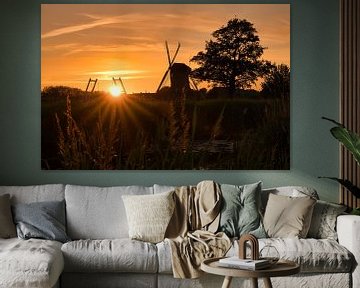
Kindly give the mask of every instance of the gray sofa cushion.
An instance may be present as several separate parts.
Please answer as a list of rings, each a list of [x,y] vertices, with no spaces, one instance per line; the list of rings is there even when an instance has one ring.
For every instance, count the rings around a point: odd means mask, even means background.
[[[65,261],[65,272],[118,272],[141,273],[156,273],[158,267],[156,246],[150,243],[127,239],[114,239],[112,240],[107,239],[103,240],[81,240],[69,242],[63,245],[61,249],[63,253]]]
[[[10,239],[0,239],[0,287],[17,287],[21,288],[26,287],[51,287],[55,285],[63,269],[64,265],[63,256],[61,252],[61,243],[54,241],[36,239],[24,240],[16,238]]]
[[[16,231],[11,211],[10,196],[7,194],[3,194],[5,195],[0,195],[0,238],[11,238],[16,237]]]
[[[44,201],[59,201],[64,200],[65,185],[61,184],[45,184],[47,185],[24,186],[0,186],[0,195],[9,194],[11,199],[11,204],[22,203],[28,203]]]
[[[103,187],[105,188],[87,186],[67,185],[65,189],[67,224],[67,233],[71,239],[105,239],[128,238],[128,227],[125,209],[121,195],[132,195],[153,194],[153,187],[133,186]]]

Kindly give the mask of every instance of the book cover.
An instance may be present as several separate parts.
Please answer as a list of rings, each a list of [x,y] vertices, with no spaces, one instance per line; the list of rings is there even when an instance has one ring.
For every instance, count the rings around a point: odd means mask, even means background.
[[[224,258],[219,260],[219,265],[223,267],[235,268],[244,269],[254,270],[267,268],[271,265],[270,261],[265,259],[254,260],[250,259],[241,259],[236,256],[232,256],[234,257]]]

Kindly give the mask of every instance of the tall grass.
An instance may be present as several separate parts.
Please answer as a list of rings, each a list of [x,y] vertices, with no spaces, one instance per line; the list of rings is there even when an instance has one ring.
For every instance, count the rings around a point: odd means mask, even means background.
[[[106,127],[100,114],[92,133],[84,129],[79,127],[73,117],[70,97],[67,97],[66,104],[66,109],[64,113],[66,123],[64,129],[57,114],[55,115],[58,131],[58,147],[62,165],[64,169],[92,169],[107,170],[116,168],[115,164],[116,162],[119,138],[119,124],[113,114],[110,118],[110,122]]]
[[[285,99],[275,99],[269,100],[257,98],[229,99],[188,99],[185,94],[169,99],[173,101],[160,102],[155,99],[134,99],[129,96],[118,102],[111,102],[108,98],[100,97],[84,101],[68,95],[64,104],[54,105],[52,112],[45,115],[43,121],[55,116],[56,128],[56,156],[59,164],[47,167],[54,169],[97,169],[101,170],[124,169],[187,169],[288,169],[290,161],[289,101]],[[232,149],[216,149],[217,141],[227,142]]]
[[[186,94],[184,90],[177,95],[173,96],[170,106],[169,115],[169,131],[170,143],[173,150],[178,151],[186,152],[189,148],[190,134],[190,124],[186,110]]]

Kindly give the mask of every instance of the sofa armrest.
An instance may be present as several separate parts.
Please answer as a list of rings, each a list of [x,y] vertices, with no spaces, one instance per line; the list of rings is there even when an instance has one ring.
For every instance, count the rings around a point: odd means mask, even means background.
[[[355,263],[352,275],[353,287],[360,287],[360,216],[352,215],[342,215],[337,217],[337,231],[339,244],[345,247],[354,255],[356,263]]]

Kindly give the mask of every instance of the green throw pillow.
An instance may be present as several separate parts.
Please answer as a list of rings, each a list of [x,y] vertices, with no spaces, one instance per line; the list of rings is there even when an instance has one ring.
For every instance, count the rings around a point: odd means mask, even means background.
[[[266,238],[266,234],[262,224],[261,217],[259,212],[260,208],[261,182],[240,186],[224,184],[221,185],[221,190],[223,199],[220,219],[219,231],[225,232],[230,237],[239,237],[244,234],[252,234],[258,238]]]

